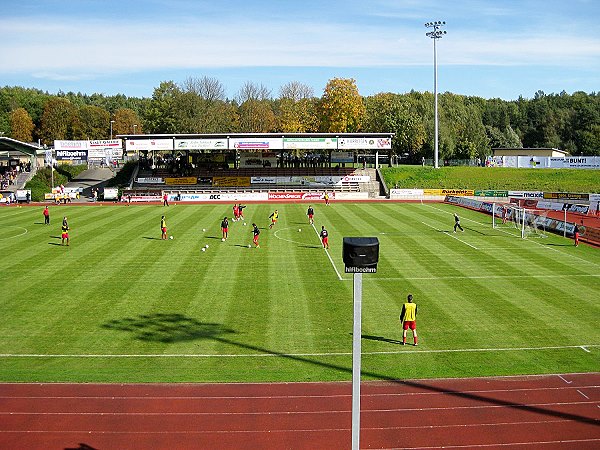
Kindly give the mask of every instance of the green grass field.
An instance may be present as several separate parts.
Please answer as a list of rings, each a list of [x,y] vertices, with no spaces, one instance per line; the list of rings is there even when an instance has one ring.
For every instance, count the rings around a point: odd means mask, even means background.
[[[220,220],[231,213],[231,205],[123,206],[51,206],[51,226],[43,226],[42,207],[0,208],[1,315],[0,326],[0,381],[129,382],[233,382],[351,380],[353,276],[344,274],[341,249],[344,236],[378,236],[380,243],[379,273],[363,275],[362,359],[363,379],[391,379],[600,371],[600,250],[586,246],[573,247],[572,241],[558,236],[521,240],[514,228],[492,229],[489,216],[443,204],[336,203],[329,208],[316,204],[316,226],[326,225],[330,233],[331,251],[322,250],[316,231],[306,223],[306,204],[248,205],[245,211],[247,225],[231,223],[229,241],[220,242]],[[399,312],[408,292],[413,294],[418,307],[419,347],[400,347]],[[60,246],[60,221],[67,214],[71,228],[71,247]],[[250,248],[252,220],[262,228],[260,249]],[[174,240],[160,241],[159,221],[163,213]],[[451,234],[454,210],[460,213],[465,233]],[[273,230],[268,229],[268,214],[277,206],[281,219]]]

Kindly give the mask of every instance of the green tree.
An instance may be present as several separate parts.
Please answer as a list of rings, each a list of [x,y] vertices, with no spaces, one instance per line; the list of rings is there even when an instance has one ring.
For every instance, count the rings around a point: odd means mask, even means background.
[[[414,162],[417,158],[417,155],[422,149],[426,136],[425,127],[422,119],[418,114],[414,103],[409,96],[389,93],[381,93],[374,96],[365,98],[365,116],[363,130],[369,132],[391,132],[396,133],[392,142],[392,153],[400,155],[408,154]]]
[[[322,131],[329,132],[356,132],[361,130],[362,122],[365,112],[365,108],[354,79],[349,79],[335,78],[330,80],[325,88],[320,104],[321,118],[321,125]]]
[[[170,81],[160,82],[159,87],[155,88],[152,98],[144,114],[145,124],[146,129],[151,133],[174,133],[178,132],[177,123],[177,101],[181,94],[181,91],[174,82]]]
[[[10,113],[11,138],[24,142],[32,142],[33,138],[32,133],[34,125],[30,115],[24,108],[21,107],[14,110]]]

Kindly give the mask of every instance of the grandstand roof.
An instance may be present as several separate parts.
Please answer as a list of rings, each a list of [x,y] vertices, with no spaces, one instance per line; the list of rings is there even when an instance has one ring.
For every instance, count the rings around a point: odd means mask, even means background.
[[[36,156],[39,149],[38,145],[22,142],[11,138],[0,136],[0,157],[5,157],[12,158],[10,157],[31,156]]]

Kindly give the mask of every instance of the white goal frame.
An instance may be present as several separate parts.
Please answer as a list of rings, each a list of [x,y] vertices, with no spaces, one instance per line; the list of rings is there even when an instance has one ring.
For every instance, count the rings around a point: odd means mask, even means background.
[[[520,238],[525,239],[531,235],[535,235],[539,237],[546,237],[544,221],[548,212],[547,210],[531,209],[524,208],[517,205],[508,203],[500,204],[493,203],[492,216],[492,228],[500,228],[507,223],[511,223],[520,233]]]

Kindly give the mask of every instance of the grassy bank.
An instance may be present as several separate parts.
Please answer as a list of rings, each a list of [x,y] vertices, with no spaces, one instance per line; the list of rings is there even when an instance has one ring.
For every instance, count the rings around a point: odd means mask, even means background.
[[[600,170],[554,169],[527,169],[472,167],[442,167],[436,170],[431,167],[411,166],[401,166],[393,168],[383,168],[382,173],[389,188],[432,188],[467,189],[522,190],[564,192],[600,192]]]

